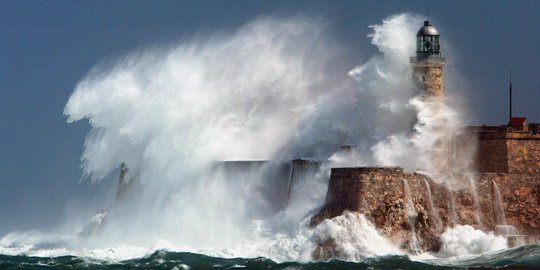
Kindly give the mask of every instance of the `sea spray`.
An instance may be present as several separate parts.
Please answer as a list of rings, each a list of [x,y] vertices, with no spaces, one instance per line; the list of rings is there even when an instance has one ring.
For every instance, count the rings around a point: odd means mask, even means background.
[[[454,226],[458,224],[458,220],[456,211],[455,202],[455,196],[454,191],[450,189],[448,182],[445,182],[446,192],[448,192],[448,195],[449,199],[447,202],[447,208],[449,209],[450,213],[447,224],[448,223],[452,226]]]
[[[380,235],[372,224],[363,215],[356,212],[345,211],[343,214],[332,219],[325,220],[316,227],[313,233],[312,240],[319,248],[314,250],[314,256],[319,259],[336,258],[349,261],[358,261],[368,257],[398,254],[403,253],[386,238]],[[336,253],[328,254],[330,251]]]
[[[502,197],[499,188],[497,184],[494,180],[492,180],[493,194],[493,207],[495,215],[495,220],[494,220],[496,225],[506,225],[505,209],[502,201]]]
[[[424,183],[425,185],[428,198],[428,205],[430,213],[431,220],[433,220],[433,224],[432,225],[435,231],[436,232],[438,233],[442,232],[442,223],[441,218],[439,212],[435,207],[433,201],[432,195],[431,188],[429,184],[428,179],[424,178]]]
[[[409,54],[414,48],[414,36],[419,20],[407,15],[396,15],[373,27],[372,42],[384,53],[348,73],[359,82],[354,88],[351,80],[327,72],[326,61],[335,60],[335,44],[329,47],[326,36],[317,23],[297,19],[276,21],[269,19],[253,22],[227,38],[217,37],[185,43],[169,51],[145,52],[127,56],[110,68],[98,67],[80,83],[68,103],[65,111],[71,122],[87,118],[93,127],[87,138],[82,159],[85,174],[97,181],[124,163],[142,188],[117,205],[109,215],[101,236],[91,239],[85,244],[104,245],[123,243],[148,246],[157,238],[204,250],[227,248],[240,242],[250,241],[250,225],[254,219],[262,220],[274,234],[283,233],[291,238],[298,232],[297,223],[310,211],[323,203],[328,175],[328,165],[321,166],[321,171],[290,183],[290,174],[267,177],[269,172],[296,157],[310,157],[325,161],[346,141],[356,142],[359,152],[368,153],[373,139],[382,139],[393,133],[409,130],[410,126],[397,123],[412,123],[415,111],[408,108],[408,100],[413,96],[414,88],[410,78]],[[249,173],[238,173],[233,177],[213,168],[222,160],[269,160]],[[286,210],[276,206],[281,197],[273,199],[276,190],[292,191]],[[403,41],[402,46],[393,46],[396,37]],[[134,234],[138,235],[137,239],[129,238]],[[386,119],[382,125],[378,119]]]
[[[474,215],[475,222],[481,228],[483,227],[483,223],[480,217],[480,203],[479,201],[477,189],[476,182],[473,176],[468,176],[470,189],[472,197],[473,197]]]
[[[504,237],[508,240],[508,237],[513,237],[513,242],[510,244],[513,246],[519,246],[525,244],[525,240],[517,228],[514,226],[507,224],[504,206],[499,188],[495,180],[492,180],[493,196],[494,221],[495,225],[496,233]]]
[[[401,14],[386,18],[383,23],[372,27],[371,41],[381,53],[348,73],[356,82],[345,77],[339,59],[340,48],[318,22],[303,18],[281,19],[264,18],[250,23],[234,33],[193,39],[167,49],[141,50],[109,64],[98,65],[78,84],[65,109],[69,122],[87,119],[93,128],[86,137],[82,159],[83,174],[96,183],[126,165],[138,188],[132,189],[109,211],[101,232],[94,237],[77,239],[67,252],[85,255],[130,250],[139,257],[161,248],[233,257],[263,256],[280,261],[311,259],[311,244],[331,235],[347,260],[399,253],[363,216],[351,215],[325,222],[323,226],[312,229],[305,226],[306,215],[323,204],[330,168],[337,159],[339,146],[346,143],[359,145],[341,164],[357,165],[397,165],[412,169],[421,168],[433,172],[425,155],[432,144],[431,136],[440,136],[431,127],[448,119],[434,117],[425,102],[417,98],[417,89],[412,81],[409,58],[415,47],[414,36],[420,21],[419,17]],[[276,183],[287,183],[291,177],[270,179],[266,177],[270,167],[277,166],[299,157],[315,158],[326,162],[317,173],[290,185],[293,194],[286,209],[276,208],[267,191],[279,189]],[[264,160],[270,163],[230,178],[216,165],[228,160]],[[459,119],[450,113],[450,120]]]
[[[415,208],[410,188],[407,180],[403,178],[403,192],[405,199],[405,210],[408,226],[409,224],[410,229],[409,248],[413,254],[417,254],[421,253],[420,244],[416,234],[416,230],[415,225],[418,214]]]
[[[156,237],[199,248],[225,248],[249,237],[249,227],[253,219],[269,220],[283,208],[278,206],[281,197],[273,198],[289,176],[267,174],[288,160],[289,155],[299,156],[314,155],[301,149],[309,149],[319,154],[322,159],[341,144],[339,129],[330,129],[333,133],[326,135],[324,129],[311,130],[319,136],[312,142],[298,130],[310,130],[312,123],[329,123],[331,127],[335,121],[324,112],[337,108],[354,109],[358,105],[342,98],[354,92],[346,77],[327,70],[326,61],[336,60],[336,52],[340,50],[336,43],[330,46],[320,24],[302,19],[278,20],[266,18],[251,23],[227,37],[217,36],[183,43],[174,48],[157,51],[149,50],[126,56],[111,67],[98,66],[79,84],[66,106],[65,112],[71,122],[87,118],[93,127],[86,140],[82,158],[84,173],[96,182],[124,163],[141,188],[129,195],[110,212],[101,237],[88,240],[96,245],[123,242],[140,245],[149,245]],[[312,188],[311,192],[298,198],[303,204],[293,203],[295,209],[288,214],[299,213],[290,224],[283,224],[285,230],[294,230],[299,219],[324,200],[325,186],[308,184],[303,186]],[[231,178],[214,165],[227,160],[266,160],[271,161],[244,173],[240,172]],[[337,125],[354,126],[353,117],[342,118]],[[137,239],[131,239],[128,235],[138,235]],[[348,112],[334,112],[342,116]]]
[[[475,229],[471,226],[467,225],[456,225],[455,227],[449,228],[440,236],[441,248],[437,255],[443,257],[461,256],[474,254],[478,254],[507,248],[506,240],[503,237],[495,235],[491,232],[487,234],[480,230]]]

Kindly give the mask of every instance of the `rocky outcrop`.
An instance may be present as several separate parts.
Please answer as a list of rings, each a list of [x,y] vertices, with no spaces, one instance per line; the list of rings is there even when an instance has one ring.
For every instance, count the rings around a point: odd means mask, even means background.
[[[403,171],[400,167],[364,167],[360,168],[338,168],[332,169],[325,206],[311,219],[312,227],[327,219],[341,215],[345,210],[354,211],[365,215],[376,227],[379,233],[388,237],[393,243],[410,252],[437,251],[440,245],[438,238],[445,228],[458,224],[467,224],[484,231],[493,231],[508,238],[511,244],[525,243],[539,239],[540,231],[540,190],[540,176],[528,174],[483,173],[450,177],[455,181],[454,185],[440,184],[420,173]],[[317,249],[319,254],[334,254],[333,245],[321,244]]]

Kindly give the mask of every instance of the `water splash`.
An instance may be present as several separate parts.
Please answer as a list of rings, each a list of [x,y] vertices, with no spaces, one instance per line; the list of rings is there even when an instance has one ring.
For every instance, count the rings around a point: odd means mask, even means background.
[[[480,217],[480,204],[477,191],[476,181],[475,181],[474,177],[470,176],[468,176],[470,189],[473,199],[474,215],[475,223],[479,225],[481,227],[483,227],[483,223]]]
[[[299,230],[297,225],[308,212],[324,203],[328,173],[326,165],[317,173],[311,173],[293,181],[289,171],[279,169],[294,157],[309,157],[325,161],[347,140],[359,145],[358,151],[365,151],[369,163],[371,141],[411,128],[397,123],[412,123],[416,113],[407,107],[415,89],[410,77],[409,53],[414,50],[414,34],[420,22],[418,18],[403,14],[386,18],[381,25],[373,26],[372,42],[384,53],[348,73],[357,80],[356,88],[351,80],[328,70],[327,62],[335,62],[337,47],[329,41],[320,24],[302,19],[280,20],[265,19],[250,24],[227,38],[217,37],[185,43],[169,51],[144,51],[127,57],[110,68],[98,67],[78,85],[65,110],[70,122],[87,118],[93,127],[87,138],[82,159],[85,174],[97,181],[124,163],[140,187],[108,214],[108,222],[99,238],[89,240],[95,245],[109,245],[123,243],[149,246],[157,238],[205,250],[219,250],[241,242],[267,241],[253,238],[251,233],[253,220],[262,220],[274,234],[282,233],[292,238]],[[267,160],[255,168],[243,168],[231,175],[213,164],[221,160]],[[288,199],[274,194],[287,195],[290,190],[289,203],[279,206]],[[127,239],[132,233],[140,236],[135,240]],[[396,39],[402,40],[401,46],[393,46]],[[268,174],[275,170],[286,173]],[[381,126],[379,119],[387,119]],[[275,254],[263,254],[272,258]]]
[[[445,184],[446,192],[448,192],[448,195],[449,199],[447,203],[447,208],[449,209],[450,213],[447,223],[451,225],[452,226],[454,226],[458,224],[458,219],[456,211],[455,202],[455,195],[453,190],[449,188],[449,185],[447,181]]]
[[[424,179],[424,185],[425,183],[428,199],[428,205],[430,213],[431,219],[432,221],[433,219],[433,226],[435,230],[435,232],[439,233],[442,232],[442,221],[438,211],[437,210],[434,205],[432,195],[431,188],[427,179],[425,177]]]
[[[493,180],[492,179],[493,195],[493,207],[495,216],[495,220],[494,220],[496,225],[506,225],[505,209],[502,201],[502,197],[499,189],[497,183]]]
[[[69,122],[87,119],[93,127],[87,137],[82,157],[84,174],[96,182],[115,171],[123,164],[129,169],[129,176],[138,186],[110,211],[100,240],[89,240],[98,245],[124,243],[148,246],[158,237],[196,248],[225,248],[250,238],[250,226],[254,219],[271,220],[283,207],[285,200],[275,194],[287,195],[282,191],[290,175],[280,173],[282,166],[292,157],[313,156],[324,161],[340,144],[348,131],[331,127],[356,125],[346,111],[358,107],[355,99],[348,99],[355,91],[350,80],[338,71],[347,69],[338,65],[329,70],[328,61],[339,62],[340,46],[331,40],[320,22],[299,18],[284,20],[264,18],[250,23],[228,36],[217,35],[185,42],[173,48],[146,50],[129,55],[110,66],[98,66],[78,85],[64,109]],[[295,193],[294,199],[303,203],[291,203],[287,224],[275,225],[286,232],[295,230],[300,219],[324,200],[325,183],[312,178],[301,188],[312,188],[310,193]],[[256,167],[226,169],[216,164],[227,160],[254,160],[269,161]],[[138,235],[138,239],[129,239],[128,235]],[[232,175],[227,171],[243,171]],[[329,124],[323,128],[316,126],[324,123]]]
[[[467,225],[457,225],[452,228],[448,228],[440,237],[441,245],[442,243],[441,249],[437,255],[441,257],[463,256],[465,255],[478,254],[507,248],[506,240],[502,236],[497,236],[492,233],[485,233],[480,230],[475,229],[471,226]]]
[[[92,127],[86,139],[81,159],[84,175],[96,183],[121,170],[131,187],[120,192],[122,198],[96,223],[105,224],[97,236],[70,242],[68,253],[111,255],[106,250],[132,251],[137,256],[161,248],[230,256],[263,256],[277,260],[310,260],[312,240],[331,235],[340,239],[338,246],[350,260],[390,253],[384,238],[375,239],[383,248],[369,249],[376,232],[361,216],[350,216],[328,222],[314,230],[304,225],[306,215],[324,203],[329,167],[337,163],[353,165],[398,165],[410,169],[422,168],[433,174],[438,173],[426,154],[445,133],[435,128],[441,122],[455,123],[459,119],[451,108],[443,117],[432,113],[429,104],[417,98],[417,90],[412,80],[409,58],[415,47],[415,34],[422,18],[406,14],[389,16],[381,24],[372,26],[371,42],[382,52],[344,76],[349,67],[340,66],[343,48],[324,30],[323,23],[304,18],[283,19],[265,18],[253,21],[232,34],[194,38],[172,47],[137,51],[114,62],[98,65],[77,85],[64,110],[69,122],[88,120]],[[320,170],[293,181],[289,172],[269,176],[269,172],[298,157],[329,160]],[[236,161],[259,160],[258,166],[228,171],[222,161]],[[51,240],[45,237],[35,241],[24,235],[15,235],[9,244],[26,242],[33,246]],[[339,147],[342,143],[359,145],[349,156],[339,161]],[[275,206],[283,197],[274,198],[275,190],[286,190],[280,195],[290,194],[287,208]],[[417,243],[414,233],[410,243]]]
[[[357,261],[369,257],[396,254],[404,254],[386,238],[380,235],[372,224],[363,215],[356,212],[345,211],[342,215],[332,219],[326,220],[321,223],[316,227],[311,240],[324,248],[314,249],[315,256],[321,259],[330,258],[336,258],[349,261]],[[324,247],[325,245],[330,247],[326,252]],[[330,250],[336,253],[326,254]]]
[[[515,226],[507,224],[504,206],[501,193],[497,184],[495,180],[492,180],[493,194],[493,206],[495,229],[496,233],[504,237],[508,240],[513,240],[509,242],[511,246],[521,246],[526,244],[526,240],[524,236]]]
[[[421,253],[420,244],[416,234],[416,229],[415,227],[416,219],[418,216],[412,197],[411,191],[407,180],[403,178],[403,191],[405,199],[405,211],[407,219],[408,225],[411,227],[410,231],[409,248],[413,254],[417,254]]]

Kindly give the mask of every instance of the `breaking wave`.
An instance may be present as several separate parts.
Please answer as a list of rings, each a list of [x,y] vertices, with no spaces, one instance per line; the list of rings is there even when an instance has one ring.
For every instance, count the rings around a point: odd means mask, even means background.
[[[92,128],[86,138],[81,159],[84,176],[97,184],[112,175],[122,174],[117,201],[94,216],[87,216],[79,220],[70,219],[60,230],[44,232],[14,232],[0,238],[0,265],[10,267],[23,263],[35,266],[85,266],[144,268],[237,268],[245,266],[259,268],[383,268],[398,266],[403,269],[430,268],[427,264],[414,261],[378,233],[363,215],[351,213],[325,221],[313,228],[309,224],[310,217],[324,203],[330,168],[334,166],[392,164],[414,169],[411,164],[423,164],[424,169],[432,170],[433,165],[419,157],[434,145],[423,140],[433,134],[432,123],[440,121],[422,117],[430,107],[416,97],[416,87],[412,81],[409,57],[414,50],[414,36],[421,19],[408,13],[388,17],[372,28],[371,41],[382,52],[356,68],[342,66],[339,60],[346,56],[347,49],[334,40],[321,22],[299,17],[288,19],[263,18],[247,24],[235,33],[194,37],[175,46],[140,50],[115,61],[99,64],[78,84],[64,110],[69,122],[87,120]],[[492,251],[487,246],[505,247],[499,238],[463,226],[447,231],[441,253],[432,256],[452,256]],[[334,243],[346,261],[314,262],[314,247],[330,239],[339,239]],[[318,161],[319,169],[292,177],[296,158],[306,160],[305,169]],[[538,249],[537,244],[519,249],[518,255],[509,251],[489,262],[496,264],[500,258],[519,256]],[[358,146],[351,151],[340,151],[340,146],[345,144]],[[476,237],[469,241],[457,239],[461,233]]]

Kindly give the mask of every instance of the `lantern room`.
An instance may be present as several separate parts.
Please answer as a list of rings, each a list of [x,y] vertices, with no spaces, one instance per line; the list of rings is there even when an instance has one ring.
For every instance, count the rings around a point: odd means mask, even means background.
[[[417,47],[416,52],[418,57],[440,56],[440,51],[439,34],[437,30],[432,25],[431,21],[424,21],[424,27],[420,28],[417,34]]]

